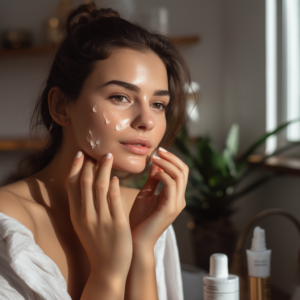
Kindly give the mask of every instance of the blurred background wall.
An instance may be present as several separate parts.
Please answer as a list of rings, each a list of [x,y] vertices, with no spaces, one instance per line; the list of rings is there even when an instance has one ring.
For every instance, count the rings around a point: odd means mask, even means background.
[[[265,2],[260,0],[244,1],[232,0],[135,0],[134,5],[136,20],[139,13],[153,7],[163,6],[167,8],[169,13],[169,34],[175,36],[196,34],[202,38],[200,43],[179,47],[190,67],[193,80],[201,85],[201,99],[198,105],[200,120],[197,130],[199,134],[209,133],[219,150],[223,145],[225,137],[232,123],[237,122],[240,126],[240,151],[244,150],[248,145],[265,132]],[[0,57],[0,139],[27,137],[31,111],[48,73],[51,60],[46,54],[23,57]],[[273,207],[282,207],[300,219],[299,178],[287,176],[269,183],[235,203],[237,210],[232,219],[240,232],[245,225],[255,214],[263,209]],[[289,293],[292,291],[292,272],[295,267],[297,252],[300,246],[296,230],[287,222],[279,217],[274,217],[260,223],[266,230],[268,247],[272,249],[272,282],[281,289]],[[9,28],[25,28],[33,31],[35,44],[44,44],[44,24],[46,19],[50,17],[58,4],[57,0],[50,1],[26,0],[0,1],[0,31]],[[195,259],[187,226],[188,214],[183,212],[174,223],[182,262],[193,264]],[[1,151],[0,156],[0,181],[11,170],[15,169],[16,161],[25,153],[21,152]],[[81,1],[72,1],[76,6]],[[95,2],[101,5],[101,0]]]

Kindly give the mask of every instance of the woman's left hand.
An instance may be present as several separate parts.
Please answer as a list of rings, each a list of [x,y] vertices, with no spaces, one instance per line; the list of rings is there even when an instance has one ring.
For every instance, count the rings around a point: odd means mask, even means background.
[[[153,156],[153,165],[146,183],[137,196],[130,213],[130,224],[132,232],[133,247],[146,251],[152,251],[156,242],[165,230],[170,226],[186,205],[185,194],[189,169],[180,159],[173,154],[159,147],[159,154],[161,158]],[[153,195],[160,180],[165,186],[159,195]]]

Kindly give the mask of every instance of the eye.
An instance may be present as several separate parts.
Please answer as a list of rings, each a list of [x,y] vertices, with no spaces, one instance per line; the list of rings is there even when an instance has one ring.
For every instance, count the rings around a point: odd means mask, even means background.
[[[153,103],[152,106],[157,109],[160,110],[165,110],[166,106],[162,103]]]
[[[118,95],[114,95],[109,98],[110,99],[112,99],[117,102],[122,103],[128,102],[128,100],[126,96],[125,95],[121,95],[122,94]]]

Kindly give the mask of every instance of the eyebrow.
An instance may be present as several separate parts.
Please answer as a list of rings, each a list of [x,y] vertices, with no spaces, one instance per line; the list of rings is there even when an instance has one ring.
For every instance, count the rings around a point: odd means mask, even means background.
[[[116,80],[112,80],[102,85],[101,87],[104,87],[112,84],[117,85],[118,85],[127,89],[135,92],[138,93],[140,92],[140,88],[136,85],[122,81]],[[170,92],[167,90],[157,90],[152,94],[155,96],[170,96]]]

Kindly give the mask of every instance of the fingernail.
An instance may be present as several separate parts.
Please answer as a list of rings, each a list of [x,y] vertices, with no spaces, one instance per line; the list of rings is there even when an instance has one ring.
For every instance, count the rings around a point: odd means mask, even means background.
[[[113,176],[113,178],[117,178],[118,180],[118,177],[117,176]]]
[[[159,147],[159,150],[163,152],[168,152],[168,151],[161,147]]]
[[[79,153],[78,151],[75,157],[77,158],[77,159],[81,157],[82,153],[80,150]]]
[[[110,159],[112,156],[111,152],[110,154],[109,152],[106,156],[106,159]]]
[[[156,159],[161,159],[161,158],[155,155],[152,157]]]

